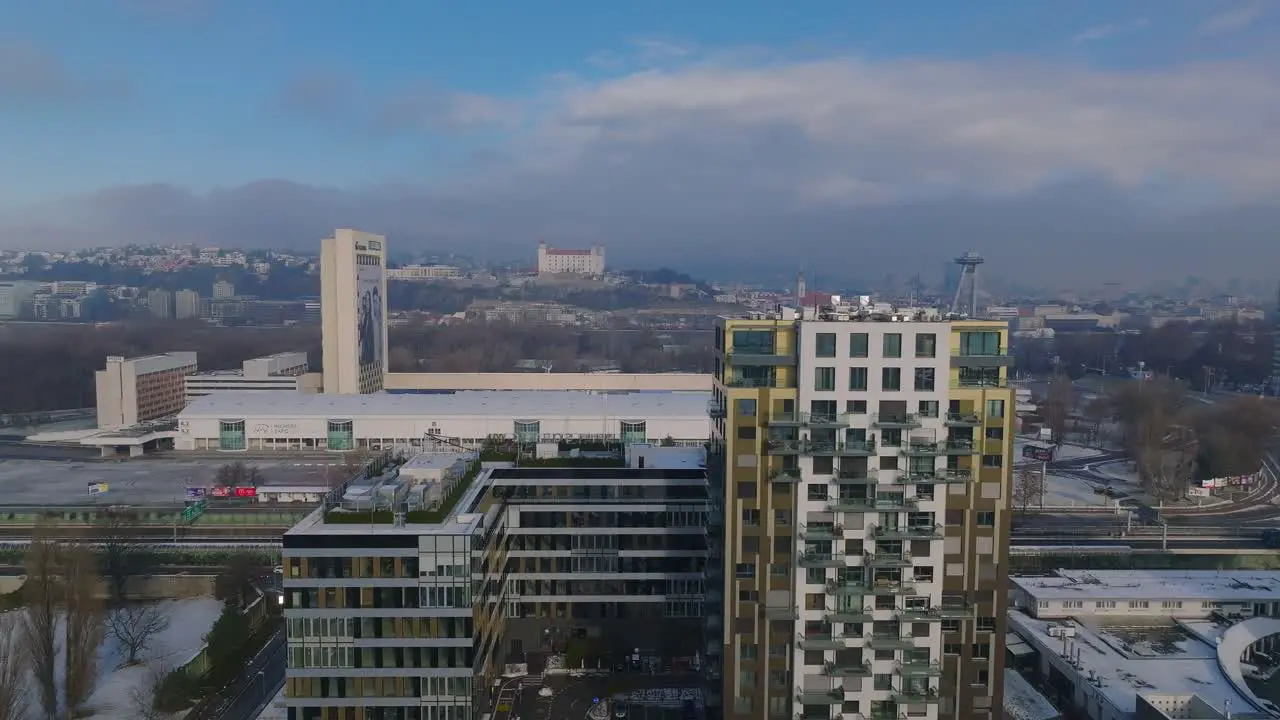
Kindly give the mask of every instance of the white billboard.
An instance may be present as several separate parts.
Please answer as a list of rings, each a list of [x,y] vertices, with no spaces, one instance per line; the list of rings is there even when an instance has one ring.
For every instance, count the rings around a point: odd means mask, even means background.
[[[385,351],[384,284],[383,270],[380,263],[376,265],[356,264],[356,286],[358,355],[357,362],[362,371],[372,364],[376,372],[381,373],[384,366]]]

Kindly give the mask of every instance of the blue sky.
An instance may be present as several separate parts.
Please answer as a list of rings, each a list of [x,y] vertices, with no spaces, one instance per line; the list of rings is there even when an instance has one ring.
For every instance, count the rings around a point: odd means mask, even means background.
[[[223,199],[201,195],[272,179],[296,183],[289,196],[337,187],[358,218],[392,216],[388,224],[456,238],[510,232],[478,221],[499,213],[520,217],[523,226],[584,237],[613,234],[613,219],[697,199],[696,207],[671,209],[673,219],[759,209],[761,198],[806,217],[975,192],[985,197],[1022,197],[1063,181],[1096,180],[1147,202],[1271,198],[1280,186],[1272,121],[1280,118],[1280,102],[1264,80],[1273,77],[1277,14],[1266,0],[1085,0],[1050,4],[1023,0],[787,3],[750,1],[339,2],[334,0],[15,0],[0,5],[0,206],[21,215],[21,223],[0,215],[0,231],[83,216],[82,237],[161,234],[161,229],[111,225],[140,199],[138,186],[162,185],[169,194],[195,192],[183,229],[205,221]],[[431,229],[403,206],[439,203]],[[236,202],[279,200],[254,188],[234,196]],[[691,220],[688,232],[711,232]]]

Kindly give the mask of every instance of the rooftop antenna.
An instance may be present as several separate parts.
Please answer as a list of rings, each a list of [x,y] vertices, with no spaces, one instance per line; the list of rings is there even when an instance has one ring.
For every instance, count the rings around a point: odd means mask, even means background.
[[[978,266],[984,263],[984,258],[973,250],[953,260],[960,268],[960,275],[951,307],[951,313],[958,313],[962,311],[961,300],[967,279],[969,294],[967,312],[969,317],[977,318],[978,272]]]

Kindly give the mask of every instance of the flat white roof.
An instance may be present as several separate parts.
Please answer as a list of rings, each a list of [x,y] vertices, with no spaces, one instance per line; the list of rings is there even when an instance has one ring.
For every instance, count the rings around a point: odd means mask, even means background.
[[[1016,576],[1009,578],[1013,584],[1039,601],[1070,600],[1128,600],[1275,601],[1280,599],[1280,571],[1252,570],[1205,571],[1159,570],[1060,570],[1053,577]]]
[[[460,463],[476,459],[476,453],[436,452],[420,453],[407,460],[399,469],[402,474],[407,470],[447,470]]]
[[[562,417],[643,419],[668,417],[705,418],[711,394],[706,392],[595,393],[584,391],[463,391],[445,394],[306,394],[288,390],[274,391],[256,390],[252,391],[231,391],[195,398],[178,416],[183,419],[210,418],[306,417],[332,419],[338,418],[387,417],[421,418],[434,416],[475,417],[495,416],[534,420]]]
[[[1217,650],[1191,633],[1171,624],[1152,626],[1100,626],[1095,628],[1075,621],[1038,620],[1016,610],[1010,610],[1008,616],[1011,629],[1040,650],[1042,656],[1049,654],[1057,660],[1064,647],[1064,639],[1048,635],[1051,628],[1065,625],[1074,628],[1075,636],[1069,639],[1066,648],[1079,655],[1078,677],[1087,682],[1091,672],[1102,681],[1097,691],[1121,713],[1134,713],[1137,695],[1195,695],[1216,708],[1223,708],[1228,700],[1233,710],[1244,713],[1255,706],[1238,693],[1219,666]]]

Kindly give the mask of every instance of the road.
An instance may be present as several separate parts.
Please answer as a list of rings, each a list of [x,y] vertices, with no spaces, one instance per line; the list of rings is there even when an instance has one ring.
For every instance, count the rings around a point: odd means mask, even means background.
[[[215,706],[215,710],[209,717],[219,720],[255,720],[271,699],[277,694],[285,679],[286,661],[285,633],[283,625],[268,641],[264,647],[223,694],[223,701]]]
[[[0,460],[76,461],[83,462],[101,458],[100,451],[95,448],[71,446],[38,444],[28,443],[20,436],[0,435]]]

